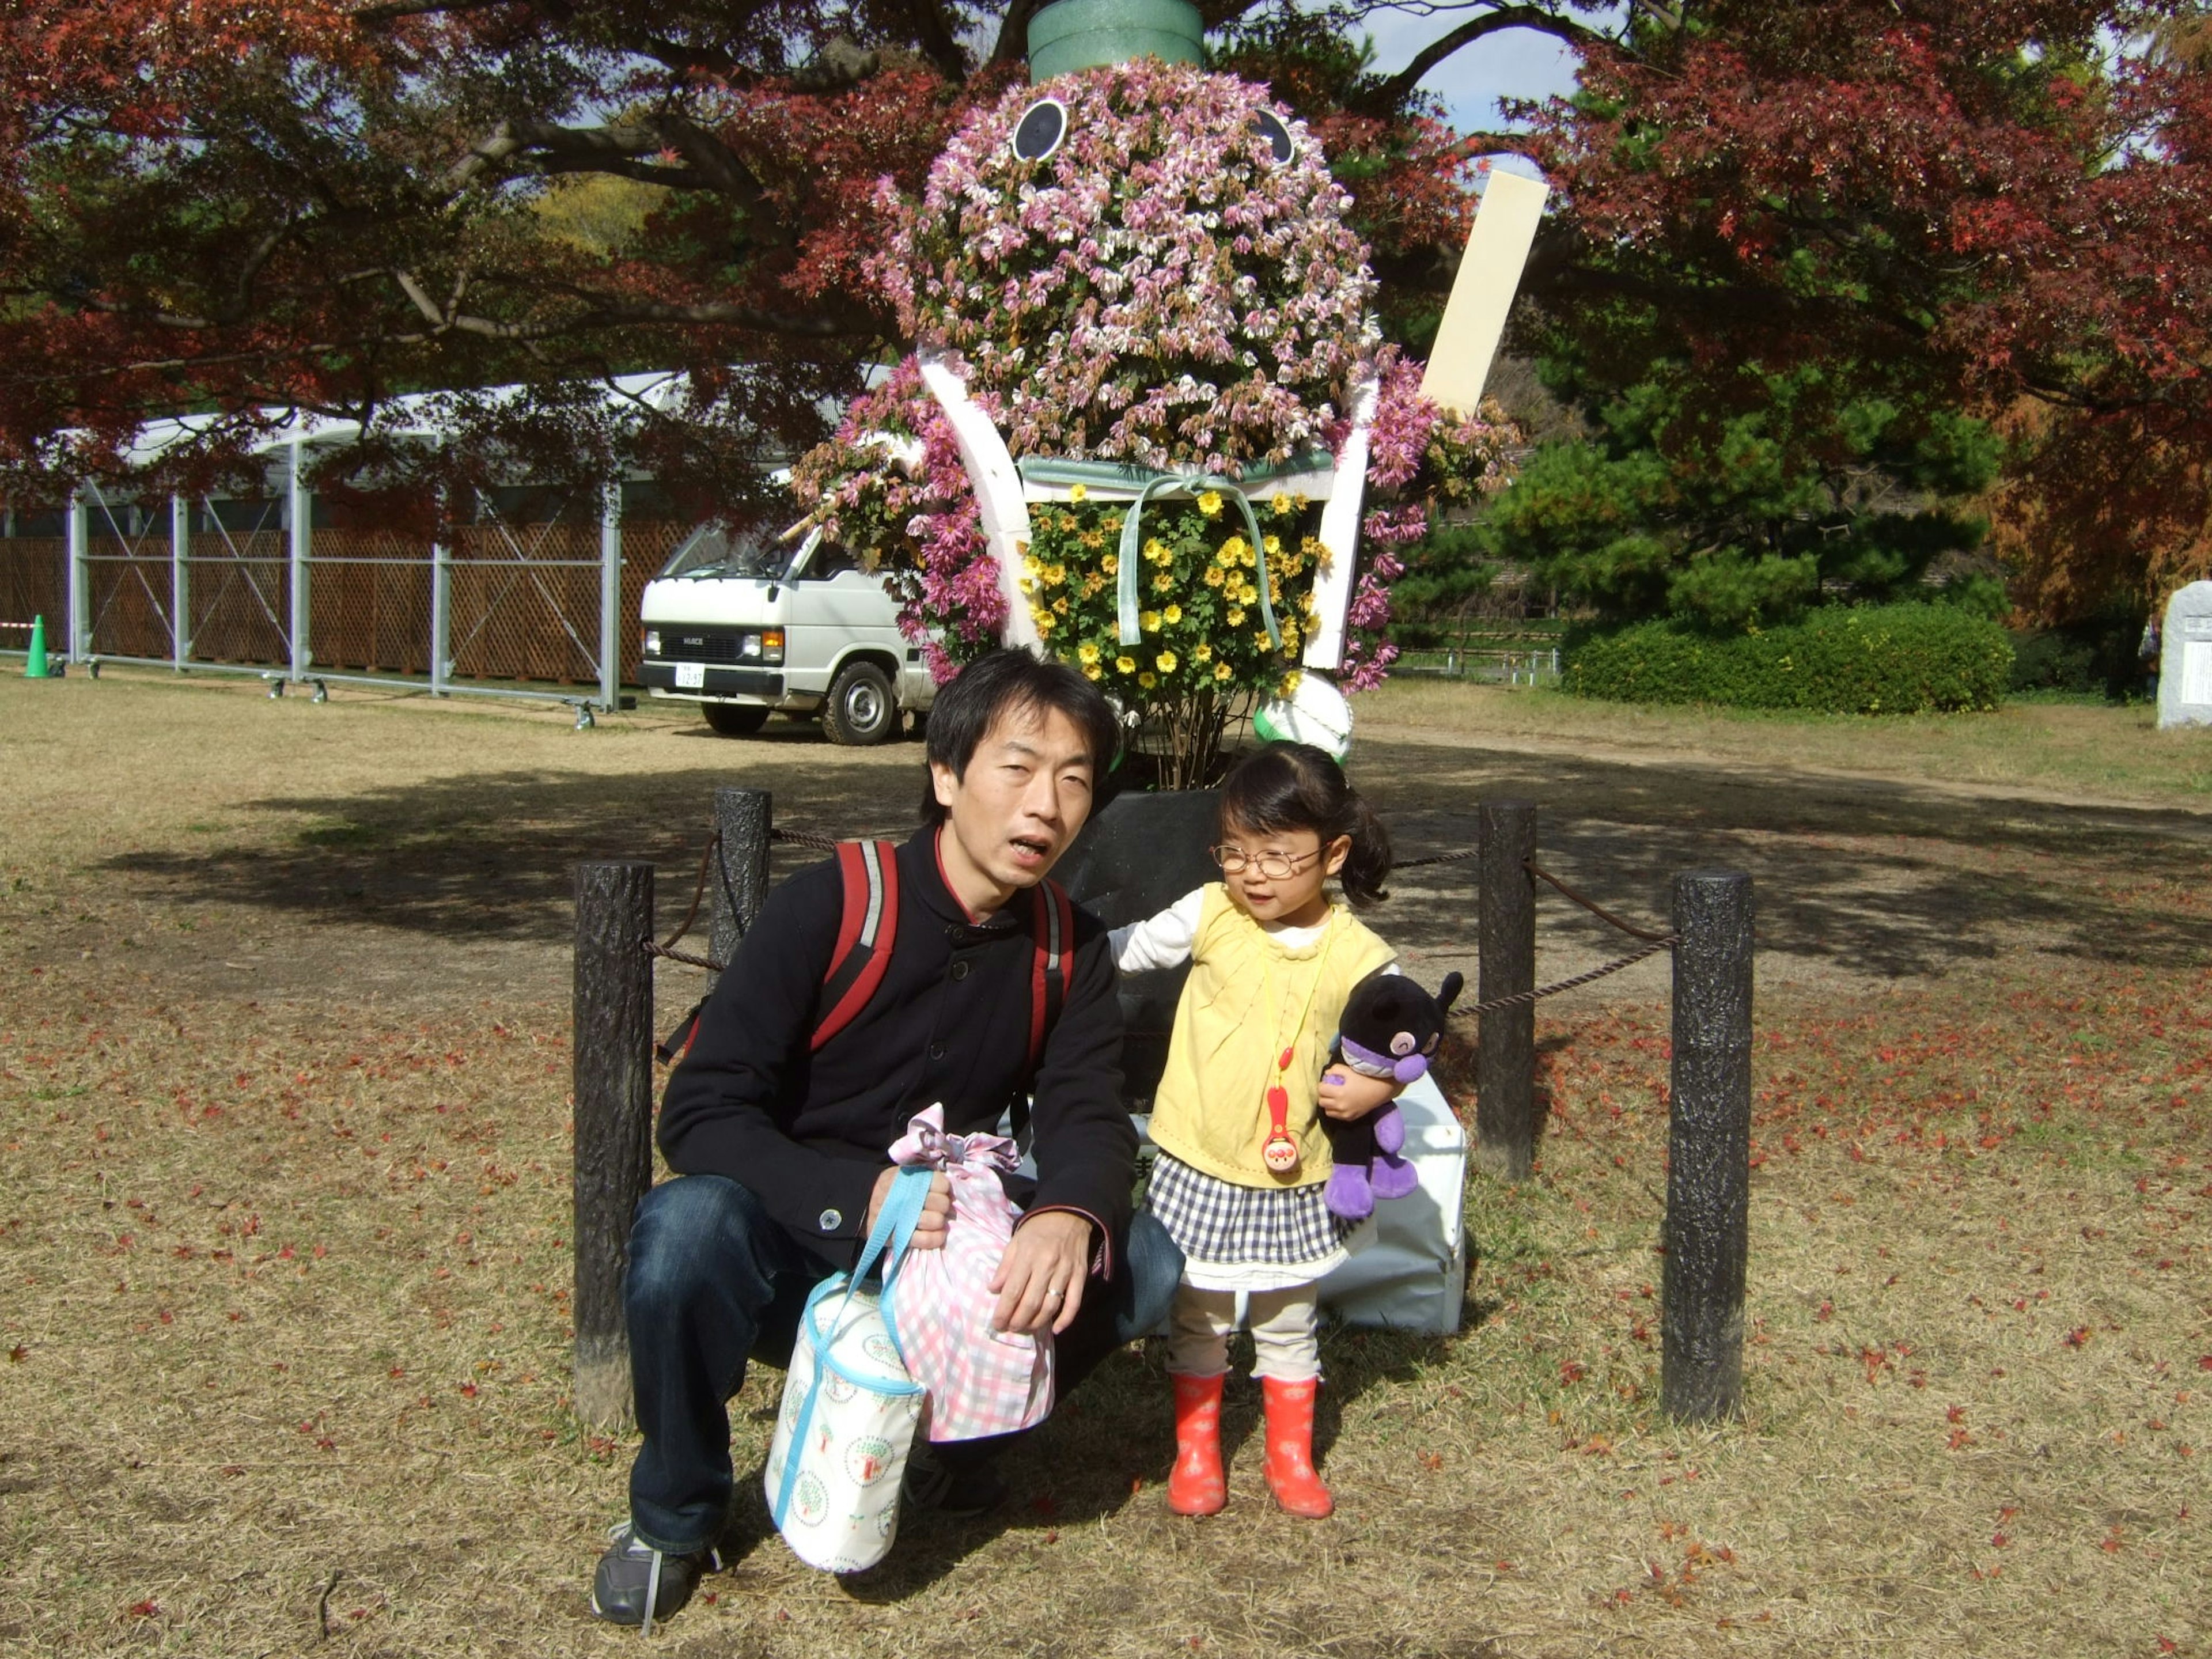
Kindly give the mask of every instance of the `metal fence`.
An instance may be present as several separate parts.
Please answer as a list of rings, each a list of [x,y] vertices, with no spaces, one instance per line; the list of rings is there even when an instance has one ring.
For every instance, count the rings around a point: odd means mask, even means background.
[[[1443,677],[1514,685],[1555,685],[1560,678],[1560,652],[1555,646],[1538,648],[1478,648],[1406,649],[1392,662],[1393,673]]]
[[[89,485],[67,507],[64,536],[0,536],[0,621],[47,620],[50,653],[73,662],[118,661],[195,670],[423,687],[435,694],[552,697],[614,708],[622,685],[635,684],[641,649],[637,617],[642,590],[685,526],[665,519],[625,520],[616,491],[545,522],[508,522],[492,511],[441,541],[390,531],[316,526],[313,499],[298,487],[258,502],[174,498],[157,503],[111,501]]]

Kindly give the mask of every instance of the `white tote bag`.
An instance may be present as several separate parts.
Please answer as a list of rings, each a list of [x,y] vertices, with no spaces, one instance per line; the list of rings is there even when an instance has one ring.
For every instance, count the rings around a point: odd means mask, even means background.
[[[862,1285],[880,1257],[889,1282],[903,1258],[934,1171],[920,1165],[901,1172],[883,1205],[854,1271],[826,1279],[810,1295],[800,1322],[765,1472],[765,1489],[774,1522],[796,1555],[812,1566],[838,1574],[862,1571],[883,1559],[895,1538],[903,1468],[925,1406],[925,1389],[912,1379],[876,1291]]]

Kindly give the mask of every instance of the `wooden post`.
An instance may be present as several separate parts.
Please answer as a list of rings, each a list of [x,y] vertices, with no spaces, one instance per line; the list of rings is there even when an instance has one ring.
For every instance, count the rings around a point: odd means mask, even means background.
[[[757,916],[768,890],[768,857],[772,815],[772,794],[769,791],[722,786],[714,792],[714,819],[720,839],[709,880],[713,896],[710,953],[714,961],[731,962],[742,935]]]
[[[1679,1420],[1701,1423],[1734,1415],[1740,1410],[1747,1243],[1753,928],[1753,883],[1742,872],[1705,871],[1678,875],[1673,893],[1675,931],[1671,1106],[1662,1302],[1662,1404]]]
[[[1534,988],[1534,883],[1525,866],[1536,853],[1536,805],[1522,799],[1481,802],[1479,817],[1480,890],[1478,1001],[1532,991]],[[1534,1003],[1527,1002],[1480,1015],[1477,1060],[1477,1163],[1486,1173],[1510,1180],[1524,1180],[1531,1174],[1535,1131],[1534,1100]]]
[[[630,1374],[621,1291],[628,1237],[635,1206],[651,1184],[653,1089],[653,959],[643,951],[653,924],[654,868],[648,861],[581,863],[576,869],[573,1066],[574,1097],[574,1411],[583,1419],[607,1427],[625,1420],[631,1404]]]

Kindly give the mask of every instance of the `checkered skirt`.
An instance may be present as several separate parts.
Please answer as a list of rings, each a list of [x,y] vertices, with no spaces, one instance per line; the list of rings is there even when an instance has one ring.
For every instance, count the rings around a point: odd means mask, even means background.
[[[1163,1152],[1158,1154],[1151,1174],[1146,1205],[1193,1262],[1290,1267],[1325,1258],[1338,1251],[1358,1224],[1334,1216],[1324,1206],[1325,1183],[1271,1188],[1246,1188],[1206,1175]]]

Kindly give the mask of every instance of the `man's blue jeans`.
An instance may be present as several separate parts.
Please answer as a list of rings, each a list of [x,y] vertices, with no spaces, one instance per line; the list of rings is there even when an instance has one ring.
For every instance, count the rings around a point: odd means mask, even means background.
[[[649,1191],[639,1205],[630,1237],[624,1296],[635,1409],[644,1442],[629,1478],[635,1534],[670,1553],[690,1553],[715,1543],[724,1525],[733,1483],[726,1401],[740,1388],[749,1355],[783,1363],[806,1295],[823,1277],[842,1266],[805,1249],[774,1221],[751,1192],[724,1176],[697,1175],[675,1178]],[[1165,1316],[1183,1267],[1181,1252],[1153,1217],[1135,1217],[1110,1283],[1091,1285],[1075,1322],[1055,1342],[1056,1393],[1062,1398],[1112,1350],[1157,1328]]]

